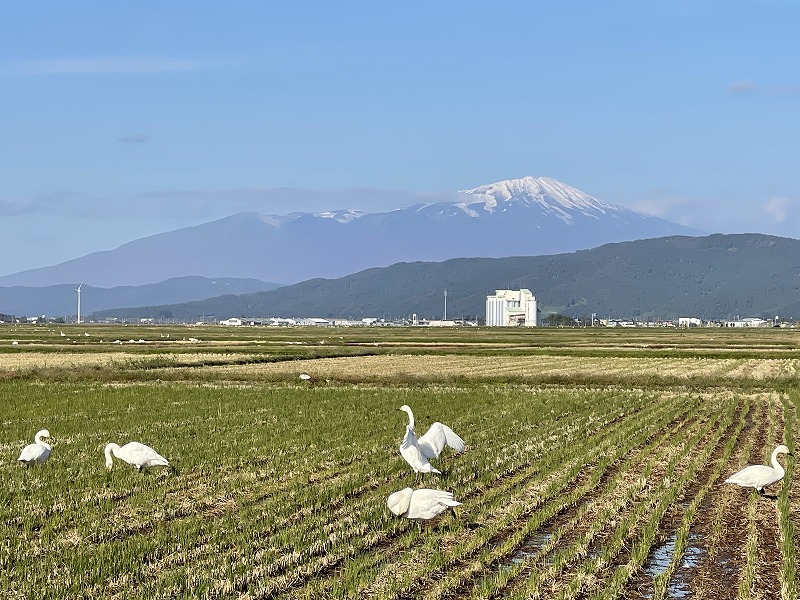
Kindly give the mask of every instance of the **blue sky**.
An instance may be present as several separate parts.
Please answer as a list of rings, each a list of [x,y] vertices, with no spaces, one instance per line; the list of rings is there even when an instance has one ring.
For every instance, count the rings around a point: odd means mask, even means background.
[[[484,184],[528,175],[552,177],[597,197],[707,231],[768,233],[799,238],[800,78],[800,4],[794,1],[628,2],[567,2],[552,2],[48,2],[21,2],[0,4],[0,220],[3,226],[1,275],[116,247],[130,240],[246,210],[274,213],[341,208],[388,210]]]

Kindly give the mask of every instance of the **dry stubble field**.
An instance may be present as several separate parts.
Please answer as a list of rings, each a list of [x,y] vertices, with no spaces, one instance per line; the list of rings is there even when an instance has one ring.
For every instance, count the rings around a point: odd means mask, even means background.
[[[796,447],[800,334],[788,330],[729,331],[487,330],[286,330],[202,328],[7,327],[0,329],[0,414],[3,424],[1,477],[3,540],[0,586],[8,598],[232,598],[797,598],[798,483],[790,456],[785,480],[762,497],[721,481],[747,463],[764,462],[777,442]],[[449,424],[467,441],[467,451],[437,460],[442,476],[427,477],[424,485],[452,490],[462,507],[420,528],[389,513],[384,500],[390,493],[417,483],[397,451],[405,423],[404,402],[416,410],[418,435],[435,419]],[[151,444],[173,461],[178,473],[103,469],[102,446],[133,439]],[[45,426],[56,440],[50,462],[27,470],[15,462],[20,448]]]

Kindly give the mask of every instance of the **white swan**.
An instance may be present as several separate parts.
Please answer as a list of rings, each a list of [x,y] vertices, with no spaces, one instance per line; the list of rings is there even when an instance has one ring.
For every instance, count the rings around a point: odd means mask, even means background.
[[[407,413],[409,418],[404,438],[400,446],[400,453],[416,473],[441,473],[430,464],[429,459],[438,458],[444,447],[449,446],[458,453],[462,452],[465,447],[464,441],[447,426],[435,421],[423,436],[417,438],[414,430],[415,422],[413,413],[409,405],[403,405],[398,409]]]
[[[393,514],[411,519],[419,519],[426,520],[434,518],[446,510],[451,510],[455,516],[454,507],[462,504],[453,498],[453,493],[441,490],[425,489],[414,490],[408,487],[400,491],[393,493],[388,497],[387,504]]]
[[[155,466],[164,466],[172,468],[168,460],[159,454],[152,448],[138,442],[130,442],[121,447],[115,443],[111,443],[107,444],[104,451],[105,457],[105,465],[107,470],[111,471],[113,467],[113,457],[116,457],[134,466],[138,472],[141,468],[147,468]]]
[[[429,461],[420,451],[415,433],[411,425],[407,425],[405,435],[399,448],[402,456],[411,467],[415,474],[434,473],[441,474],[441,472],[432,466]]]
[[[50,434],[48,430],[44,429],[36,433],[34,443],[26,446],[22,450],[18,460],[26,465],[26,468],[33,464],[42,464],[49,458],[51,451],[51,445],[45,442],[42,438],[50,438]]]
[[[771,457],[771,467],[763,465],[751,465],[734,474],[724,482],[734,484],[744,487],[753,487],[759,495],[763,494],[763,488],[771,485],[779,481],[784,477],[785,473],[784,469],[777,459],[779,454],[793,455],[785,445],[779,445],[773,451]]]

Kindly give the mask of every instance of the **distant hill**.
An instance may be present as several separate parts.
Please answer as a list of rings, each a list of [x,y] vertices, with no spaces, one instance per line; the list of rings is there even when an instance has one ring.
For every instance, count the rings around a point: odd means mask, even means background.
[[[119,308],[146,305],[181,303],[196,300],[201,300],[225,294],[242,294],[275,289],[281,285],[252,279],[187,277],[168,279],[156,284],[137,286],[122,286],[110,288],[98,288],[84,284],[81,288],[81,312],[84,316],[96,311],[112,308]],[[0,313],[19,315],[59,317],[77,315],[77,283],[43,287],[0,287]]]
[[[242,213],[204,224],[139,239],[109,251],[97,252],[50,267],[34,269],[0,277],[0,286],[40,286],[78,282],[97,287],[136,286],[189,275],[234,277],[294,283],[318,277],[337,278],[371,267],[387,266],[402,261],[439,261],[460,257],[497,257],[551,254],[595,247],[604,243],[679,234],[696,236],[702,232],[600,200],[553,179],[529,177],[487,185],[453,194],[453,201],[417,205],[388,212],[370,214],[356,210],[337,210],[313,214],[269,215]]]
[[[200,302],[127,311],[108,311],[95,316],[165,316],[193,320],[205,314],[221,319],[236,316],[266,317],[270,316],[363,317],[406,317],[416,312],[420,317],[437,318],[443,317],[443,292],[447,289],[447,317],[484,316],[486,295],[503,288],[527,288],[533,291],[543,312],[557,312],[573,316],[619,317],[623,318],[652,316],[665,319],[686,316],[712,318],[800,316],[800,240],[756,234],[716,235],[701,237],[676,236],[604,245],[591,250],[547,256],[500,258],[463,258],[437,262],[400,263],[384,268],[373,268],[334,280],[316,279],[266,292],[236,296],[222,296]]]

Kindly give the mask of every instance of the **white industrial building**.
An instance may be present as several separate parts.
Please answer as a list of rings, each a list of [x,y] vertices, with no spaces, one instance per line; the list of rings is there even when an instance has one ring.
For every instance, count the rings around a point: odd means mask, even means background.
[[[702,323],[701,319],[694,317],[678,317],[678,327],[685,328],[701,327]]]
[[[536,298],[527,288],[518,290],[496,290],[495,295],[486,297],[486,317],[485,321],[487,326],[520,326],[533,327],[537,326],[537,305]]]

